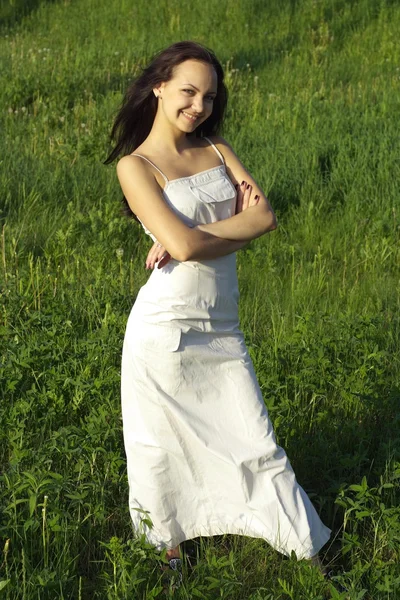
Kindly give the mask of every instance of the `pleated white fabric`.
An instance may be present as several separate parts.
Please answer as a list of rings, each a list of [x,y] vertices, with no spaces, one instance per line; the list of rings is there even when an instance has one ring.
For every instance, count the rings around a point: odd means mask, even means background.
[[[121,371],[121,390],[123,425],[129,484],[129,506],[134,529],[138,533],[145,533],[146,539],[158,549],[175,547],[184,540],[226,533],[262,538],[277,550],[288,556],[294,551],[299,560],[315,555],[329,539],[331,530],[322,523],[307,495],[299,484],[284,450],[277,444],[238,319],[239,296],[235,253],[214,260],[178,262],[172,259],[164,268],[153,270],[148,281],[140,290],[128,319],[123,348]],[[219,166],[189,177],[166,181],[164,198],[185,223],[191,226],[227,218],[235,213],[236,192],[226,172],[222,156],[213,144],[222,162]]]

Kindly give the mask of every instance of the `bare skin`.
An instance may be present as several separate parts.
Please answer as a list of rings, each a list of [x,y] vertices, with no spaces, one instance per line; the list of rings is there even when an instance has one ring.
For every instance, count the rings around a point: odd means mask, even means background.
[[[162,245],[157,242],[155,242],[149,251],[146,261],[146,269],[154,269],[157,264],[157,268],[161,268],[171,260],[171,256]],[[247,182],[245,181],[237,188],[237,198],[235,214],[238,214],[251,206],[256,205],[259,201],[259,195],[252,196],[252,188],[251,184],[247,189]],[[248,243],[245,241],[238,241],[238,249],[239,249]],[[203,227],[201,226],[197,228]]]
[[[133,211],[171,257],[179,261],[211,259],[237,251],[249,241],[276,228],[276,218],[268,200],[257,183],[246,170],[225,139],[214,136],[213,140],[224,156],[228,175],[233,183],[240,185],[246,180],[251,195],[248,208],[224,220],[191,228],[184,224],[165,201],[162,192],[165,182],[161,174],[142,158],[129,155],[122,157],[117,165],[117,173],[124,195]],[[173,78],[153,90],[159,100],[157,111],[150,134],[135,152],[146,157],[159,167],[170,180],[176,179],[216,167],[221,164],[210,145],[203,139],[187,135],[211,115],[216,88],[216,74],[211,66],[198,61],[188,60],[175,67]],[[191,120],[188,114],[196,119]]]
[[[166,556],[168,560],[172,558],[180,558],[180,546],[179,544],[176,548],[170,549],[167,551]]]

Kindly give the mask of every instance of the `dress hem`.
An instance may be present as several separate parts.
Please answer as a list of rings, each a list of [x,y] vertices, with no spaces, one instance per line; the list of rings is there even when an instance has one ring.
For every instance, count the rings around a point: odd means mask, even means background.
[[[331,537],[331,530],[325,526],[319,537],[315,539],[313,543],[309,545],[298,554],[294,548],[290,549],[273,543],[267,534],[263,535],[241,530],[236,526],[229,524],[221,527],[221,521],[209,524],[207,527],[198,526],[186,529],[185,535],[175,537],[172,542],[154,542],[145,534],[149,543],[154,546],[157,551],[162,551],[165,547],[168,550],[174,548],[183,542],[199,537],[209,537],[228,534],[233,535],[239,535],[245,537],[257,538],[265,540],[270,546],[280,553],[289,557],[294,550],[298,561],[311,558],[316,555]]]

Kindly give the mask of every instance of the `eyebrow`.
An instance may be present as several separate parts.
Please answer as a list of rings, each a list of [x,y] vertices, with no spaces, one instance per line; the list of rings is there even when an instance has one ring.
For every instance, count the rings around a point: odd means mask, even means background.
[[[189,85],[199,92],[200,91],[197,87],[190,83],[184,83],[181,85]],[[211,89],[208,93],[214,94],[217,95],[217,92],[212,91]]]

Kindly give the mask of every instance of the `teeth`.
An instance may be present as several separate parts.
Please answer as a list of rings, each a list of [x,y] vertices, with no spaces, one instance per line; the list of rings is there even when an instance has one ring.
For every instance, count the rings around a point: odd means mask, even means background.
[[[192,117],[194,116],[190,115],[184,111],[182,111],[184,115],[188,117],[189,118],[194,121],[195,119],[196,121],[197,117]]]

